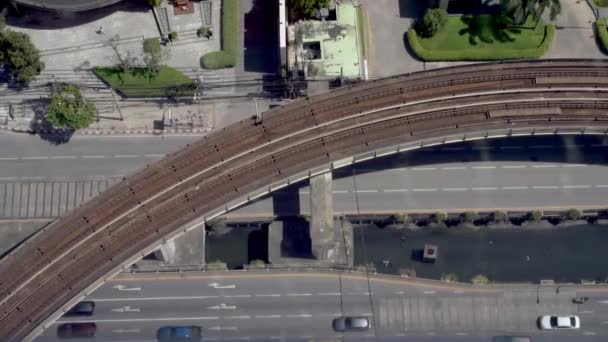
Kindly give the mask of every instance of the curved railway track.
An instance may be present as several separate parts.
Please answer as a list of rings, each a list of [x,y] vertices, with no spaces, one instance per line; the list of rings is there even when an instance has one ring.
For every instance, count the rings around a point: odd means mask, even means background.
[[[545,127],[608,128],[608,61],[555,60],[474,65],[429,71],[369,82],[298,101],[266,112],[260,122],[244,120],[213,133],[180,151],[144,168],[36,234],[0,261],[0,335],[3,341],[18,341],[27,336],[51,315],[93,283],[111,272],[140,251],[155,244],[187,223],[251,192],[302,171],[356,154],[402,143],[466,132],[523,127]]]

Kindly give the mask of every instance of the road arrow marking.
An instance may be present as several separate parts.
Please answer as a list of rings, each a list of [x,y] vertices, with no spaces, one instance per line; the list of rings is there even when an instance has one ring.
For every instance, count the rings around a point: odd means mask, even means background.
[[[216,310],[225,309],[232,310],[236,309],[236,306],[234,305],[229,306],[223,303],[220,303],[222,304],[216,306],[208,307],[210,309]]]
[[[140,291],[141,289],[141,287],[135,287],[129,288],[124,285],[116,285],[112,287],[121,291]]]
[[[125,333],[140,333],[141,331],[141,329],[115,329],[111,331],[114,333],[122,334]]]
[[[225,330],[236,331],[237,329],[237,327],[233,326],[221,327],[223,326],[216,326],[208,328],[208,330],[220,331]]]
[[[121,312],[119,313],[128,312],[140,312],[140,309],[138,308],[131,308],[130,306],[126,306],[121,308],[111,310],[114,312]]]
[[[207,286],[212,287],[216,289],[233,289],[237,286],[233,285],[223,285],[223,286],[218,283],[212,283]]]

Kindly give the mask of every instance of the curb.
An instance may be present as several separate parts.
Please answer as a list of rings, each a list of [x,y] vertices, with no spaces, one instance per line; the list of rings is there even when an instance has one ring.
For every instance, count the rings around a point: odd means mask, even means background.
[[[0,126],[0,129],[20,134],[42,134],[65,135],[102,135],[131,134],[135,135],[148,134],[155,135],[179,133],[203,133],[211,131],[211,129],[181,129],[159,130],[142,129],[122,130],[82,130],[76,131],[71,134],[67,134],[66,132],[59,130],[34,130],[26,129],[10,128],[7,126]]]

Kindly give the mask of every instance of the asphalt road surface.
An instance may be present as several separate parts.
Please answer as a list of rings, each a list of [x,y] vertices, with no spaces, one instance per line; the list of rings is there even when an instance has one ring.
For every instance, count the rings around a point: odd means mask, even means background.
[[[154,274],[120,277],[110,281],[94,292],[88,299],[96,302],[95,314],[90,317],[62,318],[36,341],[57,341],[56,330],[59,325],[69,322],[96,322],[98,329],[95,341],[154,341],[157,328],[167,325],[194,325],[203,327],[203,340],[324,340],[341,337],[345,340],[446,341],[491,341],[492,336],[510,334],[529,335],[536,341],[605,341],[608,337],[608,288],[604,287],[550,286],[526,285],[479,287],[436,282],[404,280],[397,278],[367,276],[363,274],[266,272],[262,273],[176,274]],[[574,331],[542,332],[536,326],[536,319],[543,314],[578,314],[581,318],[582,329]],[[343,315],[369,317],[373,327],[368,331],[351,333],[336,333],[331,326],[332,319]],[[588,295],[589,301],[582,305],[572,304],[571,297]]]

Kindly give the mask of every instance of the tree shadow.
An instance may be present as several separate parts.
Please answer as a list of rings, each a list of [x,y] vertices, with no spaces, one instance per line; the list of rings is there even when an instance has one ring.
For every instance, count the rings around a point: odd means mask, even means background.
[[[42,139],[54,145],[60,145],[69,142],[75,131],[70,128],[55,128],[47,119],[48,108],[51,100],[49,99],[42,98],[40,99],[35,99],[24,101],[24,104],[22,108],[30,108],[33,112],[33,116],[30,122],[30,126],[29,130],[31,135],[37,135]]]
[[[20,12],[16,12],[15,9],[8,5],[9,13],[6,18],[8,25],[16,27],[42,29],[59,29],[77,26],[93,22],[116,12],[147,12],[151,10],[147,0],[134,0],[124,1],[116,4],[87,11],[77,12],[67,12],[51,11],[42,9],[23,6],[18,6]]]
[[[490,44],[497,42],[500,43],[512,42],[516,40],[513,35],[520,34],[521,29],[509,26],[504,17],[499,15],[486,15],[478,16],[466,15],[461,17],[462,21],[467,27],[459,31],[459,35],[469,35],[469,43],[474,46],[479,44],[480,42]]]
[[[399,16],[402,18],[416,18],[421,17],[426,9],[430,5],[425,1],[400,0],[399,1]]]

